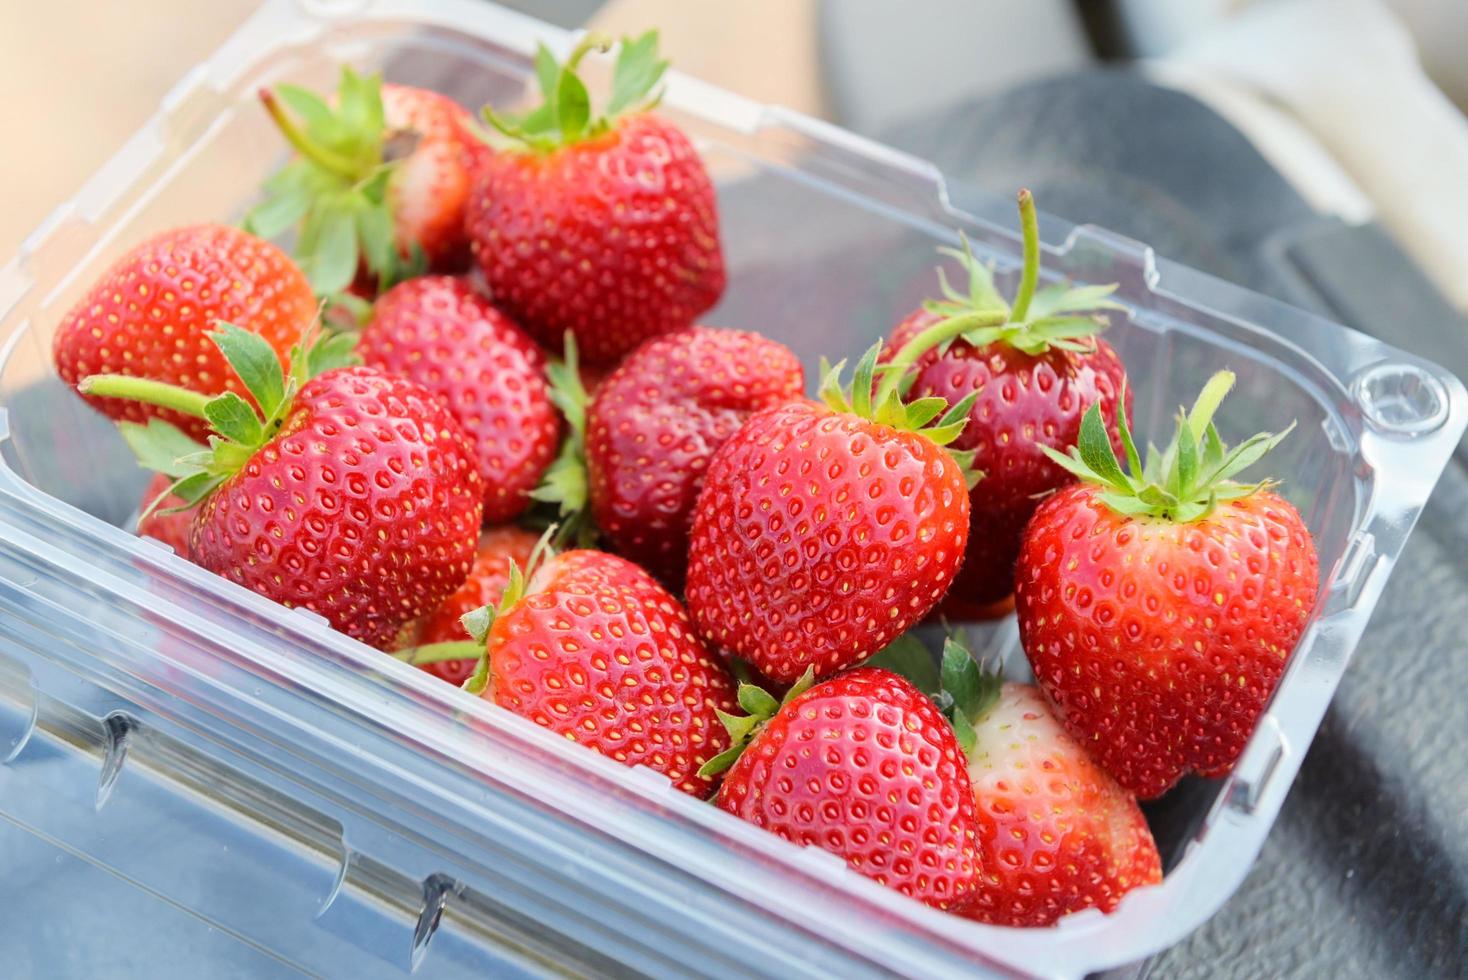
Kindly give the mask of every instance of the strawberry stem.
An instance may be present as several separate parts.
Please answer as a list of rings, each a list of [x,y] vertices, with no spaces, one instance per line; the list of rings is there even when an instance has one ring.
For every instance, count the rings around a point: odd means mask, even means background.
[[[1013,302],[1010,317],[1016,324],[1024,321],[1037,287],[1040,264],[1040,246],[1037,215],[1032,195],[1028,189],[1021,189],[1018,194],[1018,204],[1020,213],[1023,245],[1023,265],[1021,282]]]
[[[472,641],[449,641],[422,645],[404,649],[393,653],[394,657],[412,665],[423,665],[465,659],[476,659],[483,653],[483,645]]]
[[[360,169],[351,161],[312,141],[294,122],[271,90],[267,88],[260,88],[258,95],[267,112],[289,144],[300,154],[325,169],[354,183],[362,176]]]
[[[77,385],[80,394],[124,398],[176,411],[194,418],[207,420],[206,407],[213,397],[180,387],[149,379],[117,374],[105,374],[87,376]]]
[[[884,375],[880,386],[872,399],[874,405],[882,405],[889,396],[897,391],[911,366],[928,351],[975,329],[1004,325],[1007,319],[1006,310],[992,310],[963,313],[940,321],[909,339],[883,367]]]

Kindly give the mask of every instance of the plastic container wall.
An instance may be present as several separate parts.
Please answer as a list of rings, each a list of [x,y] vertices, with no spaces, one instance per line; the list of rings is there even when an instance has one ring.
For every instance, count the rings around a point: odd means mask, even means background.
[[[279,138],[253,99],[259,85],[287,81],[329,88],[341,60],[448,93],[471,105],[520,97],[536,39],[567,49],[563,33],[483,3],[276,0],[170,94],[157,116],[0,271],[0,402],[7,426],[0,489],[0,815],[276,959],[312,972],[392,974],[431,960],[434,975],[581,972],[951,975],[955,969],[1070,976],[1144,958],[1195,928],[1237,887],[1267,833],[1407,532],[1468,420],[1462,386],[1438,368],[1345,329],[1153,258],[1142,244],[1044,219],[1049,274],[1119,284],[1132,312],[1108,334],[1131,370],[1139,434],[1158,439],[1208,375],[1226,365],[1240,378],[1225,414],[1225,439],[1296,420],[1298,428],[1270,459],[1315,536],[1324,576],[1318,613],[1234,775],[1219,782],[1190,781],[1148,812],[1169,870],[1163,885],[1132,894],[1113,916],[1084,912],[1047,931],[988,928],[928,910],[857,876],[825,852],[797,849],[681,794],[648,770],[627,770],[338,635],[312,614],[284,610],[123,531],[146,479],[111,425],[64,389],[50,367],[50,340],[61,315],[94,277],[132,243],[174,224],[237,218],[282,156]],[[922,163],[829,126],[674,76],[664,106],[694,137],[718,183],[731,289],[706,322],[760,330],[791,345],[806,359],[856,355],[932,290],[936,246],[962,228],[1005,277],[1019,264],[1015,235],[948,208],[940,175]],[[983,641],[1014,653],[1013,621],[990,626]]]

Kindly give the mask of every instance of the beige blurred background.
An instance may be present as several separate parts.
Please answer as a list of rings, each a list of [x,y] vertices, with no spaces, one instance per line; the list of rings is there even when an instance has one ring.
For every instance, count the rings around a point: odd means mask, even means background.
[[[47,0],[0,0],[0,98],[5,106],[10,152],[0,155],[0,264],[15,252],[21,240],[77,188],[149,116],[172,84],[216,49],[261,0]],[[816,52],[814,0],[747,0],[737,3],[667,0],[613,1],[600,10],[595,23],[618,33],[657,24],[663,32],[663,47],[683,70],[759,99],[822,115]],[[764,55],[756,62],[744,55],[758,44]],[[534,10],[534,1],[518,5]]]
[[[0,0],[0,103],[6,106],[7,153],[0,154],[0,262],[12,256],[22,239],[58,204],[66,199],[147,119],[169,88],[192,66],[207,57],[251,12],[259,0],[142,0],[138,2],[99,2],[95,0]]]
[[[1128,44],[1149,76],[1200,97],[1237,126],[1319,211],[1353,223],[1378,218],[1458,306],[1468,308],[1468,120],[1468,0],[1113,0]],[[780,103],[880,137],[897,123],[1037,77],[1095,65],[1079,6],[1068,0],[610,0],[594,15],[593,24],[614,34],[660,26],[665,51],[682,70],[763,102]],[[233,32],[260,0],[0,0],[0,84],[11,151],[0,156],[0,262],[146,119],[171,85]],[[573,19],[598,6],[596,0],[509,0],[509,4],[552,19]]]

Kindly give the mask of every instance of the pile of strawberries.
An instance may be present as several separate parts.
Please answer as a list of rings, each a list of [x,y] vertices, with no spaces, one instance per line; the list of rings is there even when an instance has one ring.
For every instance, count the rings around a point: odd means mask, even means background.
[[[596,113],[577,67],[602,42],[589,37],[562,63],[542,48],[534,64],[545,102],[520,116],[484,111],[487,127],[445,97],[345,71],[334,99],[284,85],[261,98],[294,154],[240,228],[209,224],[161,233],[123,256],[60,323],[53,352],[60,377],[112,419],[154,478],[137,527],[201,566],[283,604],[315,610],[341,631],[618,761],[663,772],[678,788],[796,843],[829,849],[858,871],[923,902],[986,922],[1041,927],[1084,907],[1112,910],[1128,890],[1161,880],[1160,858],[1136,799],[1159,797],[1188,773],[1218,778],[1234,765],[1310,616],[1317,591],[1317,555],[1300,515],[1265,482],[1235,479],[1282,437],[1260,434],[1229,448],[1212,420],[1233,379],[1224,371],[1208,383],[1166,447],[1140,454],[1130,432],[1127,370],[1100,333],[1118,306],[1105,286],[1042,285],[1034,203],[1020,192],[1025,264],[1012,297],[967,250],[946,250],[967,278],[913,312],[851,367],[823,365],[811,400],[799,359],[772,337],[696,324],[726,288],[714,187],[690,139],[655,110],[664,63],[653,32],[620,45],[608,102]],[[1006,614],[1011,597],[1036,684],[1004,683],[951,637],[938,663],[908,632],[924,620]]]

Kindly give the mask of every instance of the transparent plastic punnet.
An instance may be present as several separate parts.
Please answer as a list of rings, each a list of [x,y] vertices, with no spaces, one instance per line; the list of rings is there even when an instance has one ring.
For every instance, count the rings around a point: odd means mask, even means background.
[[[0,396],[5,432],[0,487],[0,814],[15,827],[123,881],[140,897],[194,917],[274,964],[333,974],[390,975],[424,966],[436,976],[555,972],[820,975],[1006,973],[1068,977],[1146,958],[1194,929],[1236,889],[1263,842],[1407,534],[1465,426],[1465,390],[1441,369],[1340,327],[1162,261],[1137,242],[1044,219],[1047,274],[1119,284],[1131,312],[1108,334],[1131,369],[1140,434],[1158,439],[1210,372],[1229,366],[1240,380],[1224,411],[1225,439],[1298,421],[1269,465],[1312,528],[1323,565],[1318,610],[1233,776],[1218,782],[1188,781],[1149,813],[1168,867],[1163,884],[1132,893],[1114,914],[1082,913],[1041,931],[985,927],[923,907],[858,876],[818,849],[799,849],[679,792],[651,771],[626,769],[335,633],[318,617],[276,605],[213,576],[126,530],[145,480],[112,426],[64,389],[51,368],[50,339],[61,315],[94,277],[131,244],[170,225],[237,218],[283,155],[279,138],[253,99],[258,86],[286,80],[326,88],[343,61],[476,103],[518,98],[529,80],[535,41],[568,50],[566,34],[481,2],[274,0],[171,92],[154,118],[0,270]],[[950,207],[942,177],[926,164],[816,121],[672,75],[663,108],[693,135],[718,183],[731,288],[706,322],[762,330],[806,357],[855,355],[933,288],[934,248],[961,228],[1006,277],[1018,267],[1016,234]],[[1022,676],[1011,620],[982,637]]]

